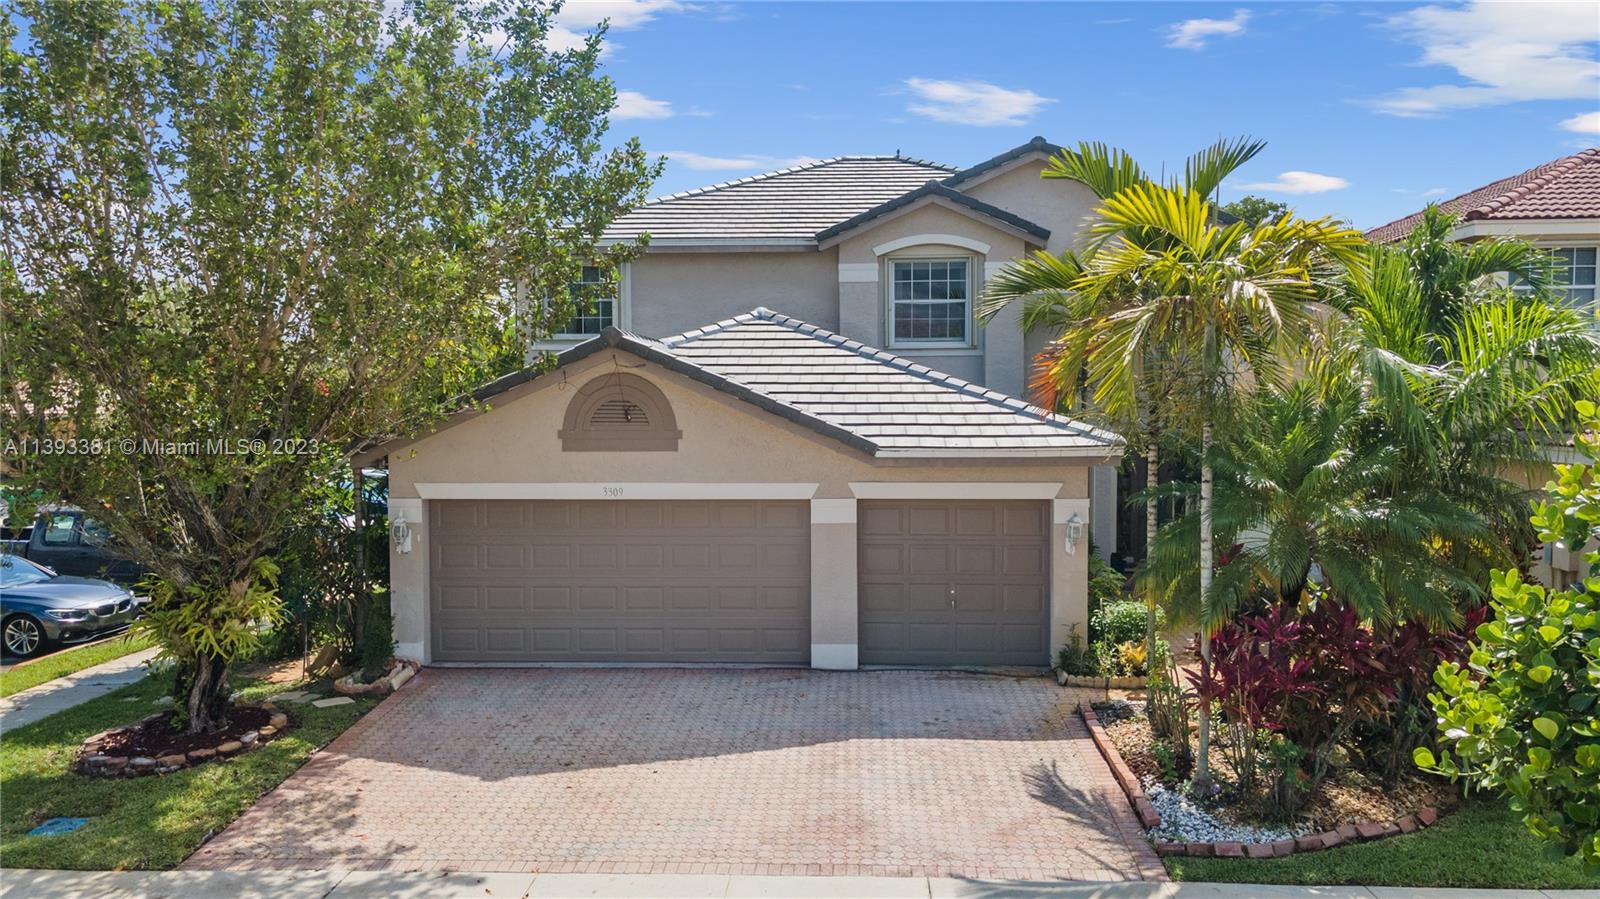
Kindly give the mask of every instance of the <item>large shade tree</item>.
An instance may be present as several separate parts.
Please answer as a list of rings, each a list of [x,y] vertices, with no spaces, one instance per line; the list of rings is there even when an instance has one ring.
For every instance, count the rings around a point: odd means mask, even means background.
[[[228,667],[277,608],[271,552],[331,455],[362,435],[407,432],[430,421],[491,354],[482,342],[503,331],[507,298],[520,278],[535,296],[563,297],[583,265],[615,266],[631,249],[596,247],[605,225],[641,200],[658,168],[634,141],[603,145],[615,90],[597,71],[600,35],[573,50],[548,47],[556,4],[416,0],[396,5],[354,0],[83,2],[16,0],[0,23],[0,224],[4,432],[15,452],[4,461],[15,490],[88,507],[153,574],[151,622],[176,665],[179,718],[191,733],[217,729],[228,718]]]

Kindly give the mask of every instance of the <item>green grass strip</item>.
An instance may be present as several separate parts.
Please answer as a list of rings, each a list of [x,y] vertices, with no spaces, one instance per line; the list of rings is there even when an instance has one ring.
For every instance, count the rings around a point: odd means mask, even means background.
[[[1575,859],[1551,859],[1502,800],[1484,797],[1442,817],[1436,826],[1412,834],[1276,859],[1216,859],[1173,857],[1164,860],[1174,880],[1299,885],[1328,885],[1349,884],[1370,886],[1553,889],[1600,887],[1600,878],[1585,875]]]
[[[106,728],[133,722],[160,709],[154,702],[169,686],[164,679],[148,679],[0,736],[0,859],[4,867],[78,869],[170,869],[178,866],[209,834],[219,831],[301,766],[312,752],[345,730],[378,701],[370,699],[324,709],[296,703],[282,706],[291,718],[291,730],[261,748],[234,758],[164,775],[122,779],[85,778],[68,772],[68,764],[83,738]],[[50,817],[89,817],[91,822],[77,832],[55,836],[26,836],[28,830]],[[270,690],[260,683],[243,682],[244,699],[262,699]]]
[[[87,645],[64,650],[30,661],[18,664],[0,675],[0,697],[7,696],[150,647],[155,644],[148,635],[132,636],[122,635]]]

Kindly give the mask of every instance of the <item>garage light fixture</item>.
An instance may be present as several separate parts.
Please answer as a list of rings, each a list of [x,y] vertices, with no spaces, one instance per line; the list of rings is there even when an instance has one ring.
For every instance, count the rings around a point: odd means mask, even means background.
[[[1069,554],[1074,554],[1077,546],[1083,535],[1084,525],[1082,518],[1074,511],[1065,522],[1065,551]]]
[[[411,551],[413,534],[411,526],[402,513],[391,520],[390,527],[392,541],[397,551],[402,554],[407,554]]]

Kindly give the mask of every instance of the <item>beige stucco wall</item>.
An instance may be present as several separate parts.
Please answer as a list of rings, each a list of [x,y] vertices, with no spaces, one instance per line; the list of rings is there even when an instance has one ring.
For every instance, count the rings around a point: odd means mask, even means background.
[[[880,278],[874,283],[840,283],[840,319],[847,329],[844,333],[878,346],[889,347],[898,354],[930,367],[1014,395],[1020,395],[1024,385],[1024,349],[1016,311],[1009,309],[987,327],[975,326],[973,347],[960,349],[891,348],[888,329],[887,262],[894,259],[934,255],[974,257],[975,289],[980,292],[988,264],[1002,262],[1026,252],[1026,242],[985,222],[942,206],[931,203],[851,235],[837,246],[839,265],[878,265]],[[966,248],[931,242],[908,246],[878,256],[873,248],[898,240],[925,235],[953,235],[989,245],[987,254]],[[977,293],[972,299],[976,309]]]
[[[1083,227],[1098,204],[1097,199],[1088,188],[1073,182],[1057,179],[1042,179],[1041,172],[1047,167],[1041,157],[965,188],[963,192],[975,198],[1007,210],[1045,227],[1052,232],[1045,248],[1058,254],[1064,248],[1081,246],[1083,242]]]
[[[848,646],[850,663],[829,667],[853,667],[857,623],[855,558],[856,536],[852,503],[827,502],[854,498],[851,482],[994,483],[1051,484],[1053,497],[1088,504],[1090,459],[989,460],[977,462],[879,460],[625,352],[608,350],[496,397],[491,409],[414,442],[389,448],[391,518],[402,514],[413,530],[411,552],[400,553],[391,545],[391,585],[396,635],[402,653],[425,658],[428,627],[428,518],[417,484],[576,484],[601,486],[623,484],[817,484],[811,496],[827,505],[827,515],[813,515],[813,644],[837,661]],[[619,369],[647,379],[663,390],[684,435],[676,452],[563,452],[558,435],[567,403],[591,379]],[[1058,644],[1073,623],[1083,632],[1087,617],[1086,540],[1077,553],[1065,552],[1064,530],[1057,526],[1052,553],[1051,634]]]
[[[630,265],[631,330],[646,336],[661,337],[686,331],[764,306],[830,330],[839,329],[836,255],[833,251],[787,253],[647,253]]]

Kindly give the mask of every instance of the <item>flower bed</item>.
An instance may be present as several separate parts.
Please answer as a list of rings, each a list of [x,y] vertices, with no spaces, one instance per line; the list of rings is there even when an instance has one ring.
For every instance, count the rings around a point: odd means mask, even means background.
[[[171,726],[173,711],[154,714],[134,724],[100,732],[86,739],[74,755],[71,770],[80,775],[94,777],[128,777],[167,773],[250,751],[274,739],[288,727],[288,716],[270,703],[236,706],[230,713],[229,726],[215,734],[187,735]]]
[[[1268,858],[1324,849],[1351,842],[1379,839],[1431,826],[1438,819],[1438,804],[1428,804],[1413,812],[1404,807],[1420,797],[1439,803],[1452,803],[1455,795],[1439,785],[1417,779],[1392,785],[1361,784],[1330,780],[1302,820],[1286,825],[1259,824],[1242,819],[1239,808],[1229,807],[1222,792],[1211,802],[1197,801],[1161,779],[1161,762],[1151,754],[1151,735],[1140,703],[1115,702],[1103,704],[1100,711],[1086,702],[1079,707],[1091,736],[1160,856]],[[1223,778],[1230,774],[1222,760],[1216,772]],[[1108,720],[1102,725],[1101,711]]]

